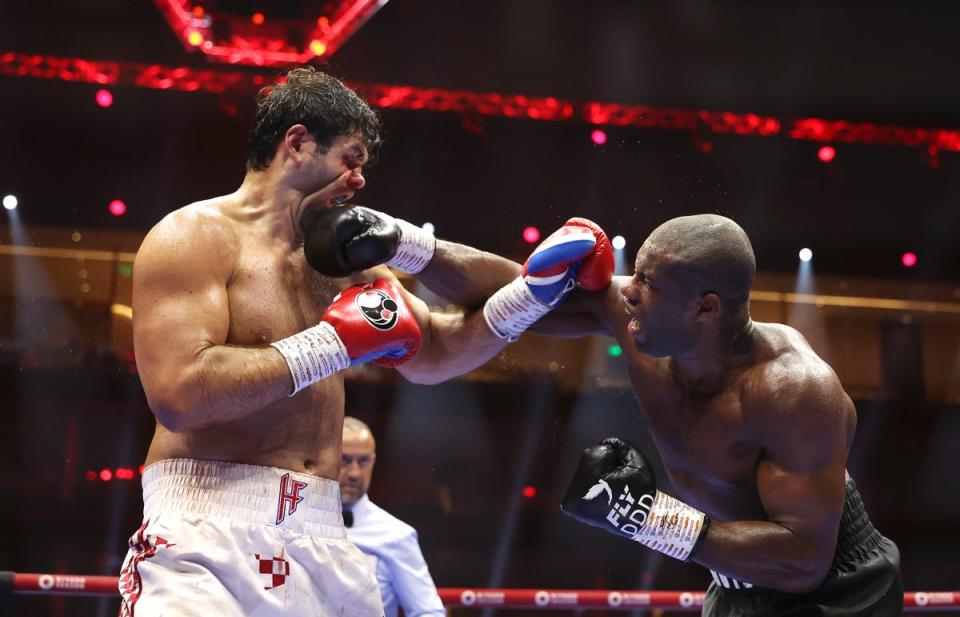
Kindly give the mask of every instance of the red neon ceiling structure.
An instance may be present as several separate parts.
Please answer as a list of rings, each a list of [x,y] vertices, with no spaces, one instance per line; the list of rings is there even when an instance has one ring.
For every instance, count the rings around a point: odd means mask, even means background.
[[[389,0],[341,0],[335,3],[328,15],[321,15],[315,20],[262,18],[254,21],[248,16],[206,12],[203,5],[186,0],[155,0],[157,6],[171,28],[188,51],[198,51],[215,60],[227,63],[260,66],[278,66],[307,63],[316,57],[331,55],[354,33]],[[298,32],[305,42],[298,47],[290,41],[290,32]]]
[[[925,149],[934,159],[940,151],[960,152],[960,131],[941,128],[907,127],[817,118],[784,119],[752,113],[669,108],[606,102],[578,102],[552,97],[530,97],[520,94],[488,93],[372,83],[352,83],[353,87],[373,105],[385,109],[421,110],[548,121],[582,122],[592,125],[664,129],[758,137],[780,137],[806,141],[900,146]],[[254,92],[274,79],[273,75],[220,68],[198,69],[134,63],[0,52],[0,75],[60,80],[103,85],[129,85],[147,88],[219,94],[227,92]]]

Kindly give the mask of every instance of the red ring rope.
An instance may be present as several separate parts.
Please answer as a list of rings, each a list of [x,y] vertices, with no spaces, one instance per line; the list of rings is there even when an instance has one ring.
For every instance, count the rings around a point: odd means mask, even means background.
[[[639,608],[654,608],[678,610],[698,610],[702,605],[705,593],[700,591],[579,590],[539,589],[448,588],[439,588],[439,594],[446,607],[499,607],[503,608],[582,609],[599,608],[621,610],[633,610]],[[72,575],[66,574],[0,572],[0,579],[13,578],[13,593],[20,594],[96,596],[100,595],[118,595],[118,578],[111,576]],[[916,591],[904,593],[904,607],[916,610],[936,610],[947,611],[960,610],[960,591]]]

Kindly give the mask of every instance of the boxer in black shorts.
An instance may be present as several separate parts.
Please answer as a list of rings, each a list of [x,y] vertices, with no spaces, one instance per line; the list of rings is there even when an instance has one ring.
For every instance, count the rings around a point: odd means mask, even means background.
[[[615,335],[626,353],[630,378],[646,415],[648,428],[678,499],[659,491],[653,470],[640,451],[621,439],[608,439],[585,451],[563,500],[563,511],[582,522],[602,528],[679,559],[696,562],[711,570],[713,578],[703,610],[704,615],[883,616],[903,613],[898,547],[874,529],[845,467],[856,426],[856,409],[831,368],[815,354],[801,334],[785,325],[752,322],[748,297],[755,273],[755,256],[745,232],[731,220],[714,214],[675,218],[658,227],[638,250],[634,277],[616,277],[608,292],[571,298],[563,314],[555,313],[538,326],[541,331],[568,334],[603,332]]]
[[[761,615],[769,614],[798,616],[805,615],[841,616],[854,615],[898,615],[902,613],[902,601],[903,591],[899,575],[899,552],[895,544],[877,531],[869,520],[854,481],[848,477],[846,484],[846,495],[835,554],[826,578],[814,591],[800,594],[780,592],[773,589],[745,586],[741,582],[723,578],[715,572],[704,605],[703,614],[712,616]]]

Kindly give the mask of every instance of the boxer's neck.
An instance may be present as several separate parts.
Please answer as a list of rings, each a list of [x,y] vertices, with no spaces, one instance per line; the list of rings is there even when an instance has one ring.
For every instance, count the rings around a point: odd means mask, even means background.
[[[699,394],[713,394],[722,390],[731,375],[738,371],[749,362],[754,350],[757,333],[753,323],[748,317],[745,321],[741,321],[701,337],[690,351],[672,357],[671,362],[674,379],[686,391]]]
[[[280,171],[271,171],[274,165],[262,171],[248,171],[237,193],[237,215],[243,220],[261,230],[263,234],[278,241],[283,241],[294,247],[302,246],[302,234],[298,222],[298,209],[305,196],[304,192],[288,185],[286,175]]]

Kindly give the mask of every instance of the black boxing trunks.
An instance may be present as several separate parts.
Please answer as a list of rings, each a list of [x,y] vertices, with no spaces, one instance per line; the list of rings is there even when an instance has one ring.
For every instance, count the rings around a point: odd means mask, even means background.
[[[867,516],[859,493],[853,480],[848,477],[844,506],[833,563],[823,583],[814,591],[803,593],[789,593],[753,586],[712,571],[713,581],[708,588],[701,615],[713,617],[769,617],[848,617],[861,616],[882,617],[903,615],[903,589],[900,574],[900,555],[896,545],[877,531]]]

